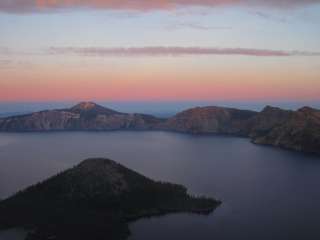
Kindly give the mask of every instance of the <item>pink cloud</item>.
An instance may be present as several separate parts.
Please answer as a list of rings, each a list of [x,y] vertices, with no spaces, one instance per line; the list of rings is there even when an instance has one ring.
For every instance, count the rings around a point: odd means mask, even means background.
[[[135,47],[125,48],[121,47],[117,48],[89,47],[85,48],[65,47],[53,47],[49,48],[48,53],[51,54],[71,54],[85,56],[98,56],[102,57],[113,56],[171,56],[194,55],[242,55],[246,56],[267,57],[280,57],[303,56],[320,56],[320,52],[291,51],[277,50],[258,49],[242,48],[215,48],[193,47],[163,47],[159,46],[157,47]]]
[[[231,30],[232,28],[233,27],[223,26],[210,26],[204,25],[197,23],[174,23],[167,26],[166,27],[167,30],[178,30],[187,28],[197,30],[205,30],[203,31],[212,30]]]
[[[116,10],[136,10],[140,11],[149,10],[157,10],[172,9],[180,7],[184,7],[201,6],[205,7],[228,6],[242,5],[253,6],[262,6],[278,8],[290,8],[320,3],[320,0],[267,0],[269,1],[261,0],[0,0],[0,11],[11,12],[18,12],[39,11],[60,9],[67,8],[81,8],[85,7],[101,9]]]

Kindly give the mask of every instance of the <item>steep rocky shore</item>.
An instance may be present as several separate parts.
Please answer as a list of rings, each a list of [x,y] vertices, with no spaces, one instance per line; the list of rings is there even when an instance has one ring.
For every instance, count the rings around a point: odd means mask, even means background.
[[[226,134],[239,136],[250,137],[254,143],[270,145],[300,151],[320,154],[320,111],[309,107],[305,107],[295,111],[285,110],[269,106],[265,107],[261,112],[211,106],[212,107],[200,107],[189,109],[179,113],[172,117],[167,119],[158,118],[150,115],[140,114],[130,114],[118,112],[98,105],[90,102],[83,102],[71,108],[67,109],[44,111],[21,116],[8,117],[0,119],[0,131],[10,132],[33,131],[65,131],[88,130],[102,131],[113,130],[156,130],[173,131],[196,134]]]
[[[212,133],[219,134],[227,134],[247,136],[250,125],[248,120],[255,116],[257,113],[253,111],[233,109],[229,108],[216,107],[199,107],[191,109],[186,110],[178,114],[173,117],[168,119],[163,125],[163,129],[176,131],[189,133],[202,134],[208,134]]]
[[[256,112],[250,111],[216,107],[207,107],[190,109],[180,113],[166,121],[164,125],[164,129],[169,130],[190,133],[197,133],[208,134],[213,133],[234,135],[247,137],[251,138],[253,143],[260,144],[269,145],[304,152],[320,154],[320,111],[309,107],[305,107],[295,111],[283,110],[283,109],[267,106],[260,112]]]
[[[164,121],[163,119],[157,118],[150,115],[140,114],[128,114],[115,111],[90,102],[84,102],[78,104],[75,106],[68,109],[52,110],[37,112],[30,114],[0,119],[0,131],[47,131],[80,130],[114,130],[125,129],[146,130],[151,129],[156,125]]]
[[[256,117],[254,127],[251,131],[250,136],[253,140],[254,143],[271,145],[299,151],[314,153],[320,154],[320,111],[305,106],[297,111],[288,111],[272,108],[274,109],[268,108]]]

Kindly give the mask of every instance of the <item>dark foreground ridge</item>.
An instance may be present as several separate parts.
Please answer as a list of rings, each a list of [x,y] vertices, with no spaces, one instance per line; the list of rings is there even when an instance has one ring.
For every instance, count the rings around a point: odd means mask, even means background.
[[[314,153],[320,154],[320,110],[307,107],[302,108],[296,111],[283,110],[283,109],[267,106],[260,112],[212,106],[208,107],[200,107],[189,109],[179,113],[173,117],[166,119],[158,118],[150,115],[140,114],[130,114],[118,112],[104,107],[91,102],[82,102],[71,108],[66,109],[43,111],[26,115],[9,117],[0,119],[0,131],[5,132],[51,131],[77,131],[81,130],[96,131],[121,130],[158,130],[173,131],[196,134],[226,134],[251,138],[253,143],[271,145],[298,151]]]
[[[43,182],[28,188],[7,199],[0,202],[0,230],[15,227],[23,227],[30,230],[27,240],[46,240],[53,239],[60,240],[81,239],[103,240],[107,239],[112,240],[126,239],[129,235],[128,222],[144,217],[159,215],[175,212],[191,212],[201,214],[209,214],[221,203],[217,200],[201,197],[193,197],[187,194],[187,190],[184,186],[168,183],[154,181],[139,174],[111,160],[105,159],[88,159],[78,165],[55,176]]]

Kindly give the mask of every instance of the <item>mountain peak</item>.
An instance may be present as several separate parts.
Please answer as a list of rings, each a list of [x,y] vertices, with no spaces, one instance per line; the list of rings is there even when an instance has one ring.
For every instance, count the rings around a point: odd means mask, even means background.
[[[79,103],[73,107],[72,108],[72,109],[87,110],[93,109],[99,106],[99,105],[93,102],[81,102]]]
[[[77,113],[83,114],[87,113],[94,114],[103,114],[107,115],[118,114],[122,114],[114,110],[104,107],[93,102],[81,102],[76,105],[70,108],[71,111]]]

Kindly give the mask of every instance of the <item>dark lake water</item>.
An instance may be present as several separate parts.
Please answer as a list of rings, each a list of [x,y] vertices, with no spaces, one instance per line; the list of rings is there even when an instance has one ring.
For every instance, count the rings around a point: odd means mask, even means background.
[[[251,144],[248,139],[218,136],[198,136],[161,132],[72,132],[68,133],[52,133],[0,134],[0,198],[5,198],[16,191],[74,165],[89,157],[107,157],[117,161],[153,179],[169,181],[183,184],[188,187],[191,193],[216,197],[224,202],[212,215],[202,216],[190,214],[177,214],[148,219],[143,219],[131,224],[132,235],[129,240],[158,240],[195,239],[208,240],[216,239],[293,240],[320,240],[320,157],[302,154],[279,149]],[[0,233],[0,240],[16,239],[17,231],[12,234]]]

